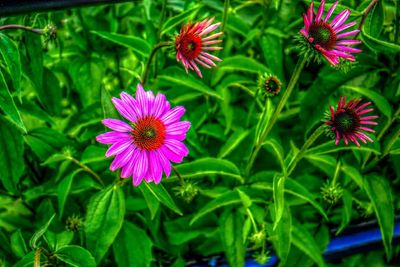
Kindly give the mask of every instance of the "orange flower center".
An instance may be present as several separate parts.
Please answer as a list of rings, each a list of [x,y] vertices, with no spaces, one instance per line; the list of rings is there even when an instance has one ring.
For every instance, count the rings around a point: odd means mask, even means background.
[[[148,151],[155,150],[159,148],[163,145],[166,135],[164,123],[160,120],[151,116],[147,116],[139,119],[134,126],[132,132],[133,139],[136,146],[144,150]]]

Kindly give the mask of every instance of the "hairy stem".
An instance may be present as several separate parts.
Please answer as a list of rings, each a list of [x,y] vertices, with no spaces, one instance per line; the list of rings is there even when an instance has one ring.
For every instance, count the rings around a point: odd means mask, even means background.
[[[307,58],[303,56],[303,57],[298,60],[287,88],[280,101],[266,128],[262,134],[253,151],[247,164],[245,175],[249,175],[252,167],[261,147],[269,133],[275,124],[282,110],[289,98],[300,76],[300,74],[305,65]]]
[[[181,185],[184,185],[185,183],[184,179],[183,178],[180,174],[178,170],[173,166],[172,165],[172,169],[175,174],[178,178],[178,181],[179,179]]]
[[[308,148],[313,144],[324,131],[324,125],[322,125],[314,131],[314,132],[306,141],[300,150],[296,155],[288,167],[287,176],[290,176],[296,167],[298,163],[303,157]]]
[[[152,49],[146,64],[145,67],[141,80],[143,86],[144,86],[147,80],[148,74],[150,69],[150,65],[157,51],[163,47],[170,46],[171,44],[171,42],[161,42],[156,45]]]

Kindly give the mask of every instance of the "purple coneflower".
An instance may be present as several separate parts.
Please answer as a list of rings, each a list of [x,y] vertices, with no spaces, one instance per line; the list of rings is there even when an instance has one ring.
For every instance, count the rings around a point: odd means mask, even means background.
[[[169,103],[163,94],[157,94],[155,97],[151,91],[145,92],[141,84],[138,84],[136,92],[136,99],[124,91],[120,95],[121,99],[113,98],[112,101],[118,111],[129,123],[115,119],[105,119],[101,122],[112,131],[101,134],[95,139],[102,144],[111,144],[110,148],[106,151],[106,157],[115,156],[110,168],[112,172],[122,167],[121,176],[123,179],[132,176],[134,186],[138,186],[144,178],[147,183],[153,181],[158,184],[161,181],[163,170],[168,178],[171,171],[171,165],[170,161],[177,163],[182,162],[183,158],[188,155],[188,149],[182,142],[186,137],[186,133],[190,127],[190,121],[179,121],[185,111],[184,107],[178,106],[171,109]]]
[[[221,50],[223,47],[214,46],[212,45],[222,42],[222,40],[213,40],[224,34],[220,32],[207,36],[211,32],[219,27],[220,23],[212,24],[214,18],[206,19],[200,22],[196,22],[195,24],[188,23],[185,27],[183,24],[180,33],[175,39],[176,58],[178,62],[181,61],[188,73],[188,69],[194,70],[201,78],[202,75],[197,63],[207,68],[210,68],[217,65],[212,61],[222,61],[221,59],[208,53],[207,51],[216,50]]]
[[[357,24],[357,22],[352,22],[344,24],[350,15],[350,11],[347,9],[341,11],[329,24],[328,21],[338,3],[337,1],[333,4],[326,14],[324,19],[322,19],[325,5],[325,0],[322,0],[319,7],[316,16],[314,13],[314,3],[312,2],[307,11],[307,14],[303,14],[304,24],[304,28],[300,30],[301,34],[305,36],[309,43],[329,61],[333,66],[339,64],[339,57],[351,61],[355,61],[355,57],[349,53],[358,53],[362,50],[351,47],[350,46],[362,43],[358,40],[342,39],[356,34],[360,31],[358,29],[346,32],[343,31]]]
[[[371,102],[367,102],[359,106],[358,105],[362,99],[352,99],[346,105],[346,97],[344,96],[340,98],[336,112],[332,106],[330,106],[331,115],[329,120],[324,123],[330,126],[331,131],[335,133],[335,144],[337,145],[342,138],[347,146],[349,141],[354,142],[357,146],[361,146],[360,145],[357,139],[361,140],[366,145],[367,141],[374,142],[369,136],[361,131],[370,132],[374,132],[376,131],[364,126],[369,125],[377,125],[377,122],[371,121],[379,117],[377,116],[369,116],[361,117],[361,115],[368,113],[374,110],[373,108],[365,108],[371,104]]]

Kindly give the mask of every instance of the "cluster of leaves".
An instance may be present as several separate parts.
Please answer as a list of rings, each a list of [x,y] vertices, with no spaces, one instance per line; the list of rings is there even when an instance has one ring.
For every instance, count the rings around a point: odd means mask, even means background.
[[[398,257],[399,247],[392,244],[395,213],[400,209],[400,199],[395,193],[400,185],[400,133],[399,4],[394,1],[379,1],[367,16],[360,35],[363,52],[357,55],[357,62],[345,73],[326,65],[309,64],[302,73],[298,85],[265,143],[250,173],[245,172],[253,146],[279,99],[255,99],[258,75],[273,72],[282,82],[284,91],[299,55],[295,39],[302,24],[302,14],[310,1],[275,0],[271,1],[225,1],[212,0],[198,1],[169,0],[165,1],[147,1],[94,7],[0,19],[0,25],[18,24],[44,30],[50,23],[57,27],[57,40],[51,40],[30,31],[0,30],[0,241],[0,260],[3,266],[30,266],[34,263],[58,266],[183,266],[194,259],[224,253],[230,266],[243,266],[248,247],[260,262],[268,259],[267,248],[272,248],[285,266],[327,266],[322,254],[331,238],[340,233],[351,223],[377,218],[382,234],[385,249],[344,259],[338,263],[348,266],[368,266]],[[190,153],[184,163],[176,166],[184,181],[173,175],[158,185],[143,183],[136,188],[109,171],[110,160],[104,157],[106,148],[95,142],[95,136],[104,131],[100,121],[106,117],[119,117],[110,100],[124,90],[133,94],[153,47],[160,41],[172,40],[183,22],[200,20],[207,16],[223,22],[224,49],[217,55],[223,59],[216,69],[203,71],[204,79],[186,73],[175,60],[173,50],[161,50],[154,59],[146,88],[165,93],[172,105],[185,105],[187,119],[193,123],[186,140]],[[328,138],[320,138],[305,154],[300,166],[287,179],[283,175],[311,131],[319,124],[328,105],[336,103],[341,95],[367,98],[373,102],[380,117],[375,142],[361,147],[338,145]],[[352,19],[361,20],[370,0],[342,1],[339,9],[350,8]],[[334,176],[340,188],[328,188]]]

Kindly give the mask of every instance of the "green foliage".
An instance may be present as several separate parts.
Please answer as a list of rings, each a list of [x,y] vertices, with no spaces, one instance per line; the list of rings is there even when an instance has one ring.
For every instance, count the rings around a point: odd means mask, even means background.
[[[352,12],[348,22],[359,21],[352,29],[360,28],[361,53],[355,54],[356,61],[333,69],[322,56],[320,63],[309,61],[301,72],[285,105],[279,106],[300,56],[297,38],[303,23],[302,14],[311,1],[272,0],[268,1],[184,1],[144,0],[28,14],[0,18],[0,266],[132,266],[145,267],[162,266],[183,267],[194,260],[223,255],[228,266],[241,267],[249,257],[265,263],[271,255],[277,255],[281,266],[395,266],[399,258],[399,246],[393,239],[395,222],[400,208],[399,190],[400,134],[399,3],[392,0],[365,0],[341,1],[332,16],[347,8]],[[172,106],[184,106],[186,111],[182,119],[190,121],[191,127],[183,141],[190,151],[182,163],[174,163],[170,177],[163,177],[160,184],[144,182],[137,187],[132,186],[132,177],[120,179],[121,170],[110,172],[111,158],[105,157],[107,146],[96,143],[96,136],[107,131],[100,121],[106,118],[123,119],[110,100],[124,91],[134,96],[137,83],[144,81],[146,90],[164,94]],[[300,150],[331,106],[336,107],[341,96],[372,101],[373,115],[379,115],[374,133],[367,133],[375,142],[358,146],[341,142],[337,146],[331,138],[322,135],[304,151]],[[222,51],[206,51],[223,60],[209,69],[199,65],[204,78],[200,79],[192,69],[187,72],[176,58],[175,38],[184,24],[197,22],[209,18],[220,24]],[[334,263],[327,262],[323,255],[330,240],[347,231],[354,224],[375,219],[382,234],[382,249],[339,259]],[[258,79],[265,73],[277,76],[282,83],[280,95],[267,99],[259,89]],[[325,200],[328,188],[341,188],[334,204]],[[293,170],[291,164],[299,151],[303,153]],[[249,163],[255,150],[258,154],[249,169]],[[25,27],[3,29],[5,25],[21,25]],[[327,1],[326,8],[332,7],[333,1]],[[282,111],[275,115],[276,107],[282,107]],[[273,125],[267,136],[262,134]]]

